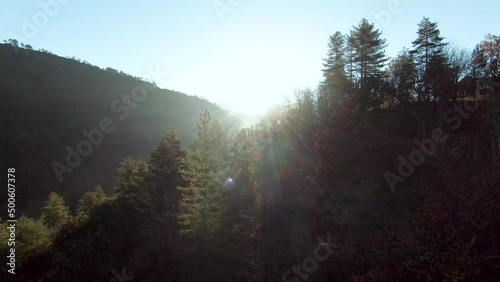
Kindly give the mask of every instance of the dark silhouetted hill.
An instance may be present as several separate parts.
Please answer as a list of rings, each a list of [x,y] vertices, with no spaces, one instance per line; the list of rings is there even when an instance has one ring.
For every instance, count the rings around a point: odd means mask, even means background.
[[[9,45],[0,44],[0,120],[2,131],[0,143],[5,145],[1,148],[0,161],[2,172],[9,167],[16,167],[17,200],[18,214],[34,215],[40,208],[50,191],[56,191],[64,195],[71,206],[85,192],[99,183],[109,192],[112,188],[115,170],[120,160],[130,155],[136,158],[149,159],[149,153],[158,143],[163,135],[171,128],[177,131],[183,145],[187,145],[196,127],[196,122],[201,111],[207,108],[215,118],[225,121],[229,129],[236,129],[241,126],[241,121],[219,107],[201,98],[169,90],[161,89],[152,84],[109,68],[104,70],[96,66],[44,52],[22,49],[16,50]],[[92,147],[92,152],[87,156],[83,156],[81,164],[61,176],[64,181],[60,182],[52,166],[54,161],[66,166],[67,146],[75,150],[80,141],[87,139],[81,131],[97,129],[103,119],[110,119],[115,130],[109,134],[103,133],[102,144]],[[133,89],[139,90],[146,89],[147,93],[146,98],[141,102],[127,104],[120,95],[130,95]]]

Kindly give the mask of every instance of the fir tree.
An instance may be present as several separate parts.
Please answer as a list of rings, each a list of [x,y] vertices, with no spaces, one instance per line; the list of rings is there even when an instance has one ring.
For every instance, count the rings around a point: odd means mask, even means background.
[[[330,36],[328,47],[328,52],[323,64],[324,68],[323,70],[325,78],[328,80],[329,78],[334,79],[340,76],[345,76],[345,71],[346,63],[345,52],[346,44],[344,35],[337,31],[334,35]]]
[[[48,227],[52,228],[57,231],[66,224],[72,222],[72,217],[71,213],[69,209],[66,205],[64,200],[62,196],[54,192],[51,192],[48,199],[45,203],[43,209],[42,207],[43,212],[41,217],[43,221]]]
[[[206,109],[200,116],[198,124],[198,130],[187,153],[187,156],[184,163],[185,167],[181,172],[183,179],[187,185],[179,187],[181,194],[181,209],[179,217],[179,222],[181,226],[181,234],[199,238],[203,241],[209,238],[214,233],[221,221],[224,214],[223,193],[221,189],[228,171],[227,163],[227,136],[220,123],[212,118]]]
[[[412,57],[408,49],[404,48],[398,55],[396,58],[392,59],[389,65],[389,77],[390,81],[397,91],[396,95],[399,102],[405,104],[413,99],[414,87],[417,77],[417,70]]]
[[[440,36],[440,32],[435,22],[431,22],[428,18],[424,18],[418,25],[417,38],[413,43],[414,48],[411,52],[419,69],[418,97],[418,101],[422,100],[427,101],[431,101],[431,90],[432,86],[431,82],[432,78],[431,73],[431,68],[438,69],[445,63],[444,58],[444,48],[447,44],[443,43],[444,38]],[[435,92],[434,95],[436,99]]]
[[[117,173],[116,178],[117,182],[116,187],[116,196],[120,199],[125,199],[130,203],[134,203],[136,204],[139,198],[144,196],[146,189],[145,184],[145,179],[147,175],[147,163],[127,157],[122,161],[117,169]]]
[[[148,163],[149,173],[149,181],[152,186],[150,192],[150,196],[154,206],[161,208],[164,207],[171,211],[177,205],[178,201],[178,192],[177,187],[182,184],[181,176],[179,171],[182,165],[182,162],[185,156],[185,152],[181,150],[180,142],[175,131],[169,130],[159,143],[158,147],[154,148],[151,154],[151,158]]]
[[[354,53],[354,62],[355,68],[359,76],[359,85],[362,100],[361,104],[366,106],[374,97],[374,95],[378,90],[382,75],[382,68],[387,60],[388,60],[385,55],[386,40],[381,38],[381,32],[365,19],[362,19],[358,26],[351,31],[350,40]]]
[[[77,215],[77,222],[81,223],[88,219],[94,209],[102,204],[106,201],[106,196],[100,185],[97,185],[94,190],[86,192],[78,202],[76,207]]]

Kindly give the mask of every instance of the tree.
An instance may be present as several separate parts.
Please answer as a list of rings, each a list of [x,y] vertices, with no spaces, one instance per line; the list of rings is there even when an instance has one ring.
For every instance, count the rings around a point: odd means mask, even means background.
[[[144,196],[145,192],[145,178],[147,174],[147,165],[144,161],[134,160],[129,156],[122,161],[117,169],[117,173],[116,178],[117,182],[116,187],[116,194],[118,198],[126,200],[130,203],[136,203],[139,198]]]
[[[345,50],[346,46],[345,45],[345,37],[338,30],[334,35],[330,36],[328,47],[328,51],[327,56],[324,60],[323,66],[324,66],[323,72],[326,79],[334,79],[340,76],[341,77],[345,76],[345,63],[346,65]]]
[[[159,205],[172,207],[176,205],[178,201],[177,196],[177,188],[181,183],[181,176],[179,170],[181,168],[182,162],[185,156],[185,152],[181,150],[180,142],[175,131],[169,130],[159,143],[158,147],[154,148],[151,154],[151,158],[148,164],[150,178],[149,180],[153,186],[153,193],[158,197]]]
[[[46,226],[42,220],[38,220],[22,216],[18,221],[16,227],[16,250],[20,251],[16,255],[16,259],[20,259],[22,263],[26,262],[32,258],[42,254],[49,249],[52,241],[51,239],[52,233],[50,229]]]
[[[493,78],[497,79],[500,78],[500,36],[493,35],[489,34],[485,38],[480,44],[480,52],[482,57],[485,64],[485,71],[488,78]]]
[[[389,76],[389,80],[396,90],[396,96],[399,102],[400,103],[404,104],[412,100],[414,91],[414,87],[417,79],[417,70],[414,63],[413,59],[408,49],[404,48],[398,55],[397,57],[391,60],[388,66]]]
[[[186,271],[184,280],[195,281],[201,280],[220,281],[228,277],[227,272],[232,271],[231,267],[222,267],[233,263],[233,259],[228,259],[227,253],[229,240],[225,240],[233,232],[226,229],[228,220],[228,195],[225,189],[225,182],[228,178],[229,169],[228,162],[229,155],[227,135],[220,122],[213,119],[206,109],[200,116],[198,123],[198,129],[187,152],[184,162],[184,167],[181,172],[185,185],[179,187],[180,195],[180,209],[178,217],[180,228],[179,233],[187,243],[184,247],[184,251],[190,256],[196,256],[196,259],[190,260],[189,265]],[[197,269],[203,275],[195,274],[190,269]]]
[[[477,44],[470,54],[470,61],[467,68],[466,72],[466,76],[462,82],[464,86],[466,94],[472,96],[475,100],[477,92],[478,86],[478,81],[486,76],[485,73],[486,60],[481,50],[480,44]]]
[[[431,101],[431,94],[433,94],[437,99],[437,93],[432,93],[430,91],[432,87],[431,83],[432,77],[430,74],[430,68],[433,67],[435,71],[441,66],[438,64],[444,64],[444,48],[447,44],[443,43],[444,38],[440,36],[440,32],[435,22],[431,22],[429,19],[424,17],[422,21],[418,24],[417,39],[413,43],[414,48],[411,53],[415,59],[419,72],[418,93],[417,101]]]
[[[330,121],[333,119],[333,115],[343,111],[347,99],[349,99],[350,90],[352,86],[354,78],[352,77],[353,73],[351,68],[352,64],[352,56],[348,58],[351,60],[348,63],[346,56],[349,44],[346,44],[347,37],[337,31],[334,35],[330,36],[327,56],[324,60],[324,67],[323,71],[325,79],[323,85],[322,91],[318,93],[318,105],[321,119],[324,121]],[[348,78],[346,75],[346,68],[349,72],[348,76],[352,83],[348,83]],[[308,99],[297,99],[298,102],[302,101],[307,103]],[[305,103],[298,103],[299,106]],[[352,52],[347,55],[352,55]],[[307,95],[302,98],[307,98]]]
[[[345,72],[347,79],[351,81],[351,86],[353,87],[357,84],[357,80],[355,72],[355,64],[354,66],[355,60],[354,46],[353,38],[348,34],[346,35],[344,35],[346,44],[345,45],[345,55],[346,59]]]
[[[314,96],[313,92],[309,89],[302,89],[300,90],[295,90],[295,103],[289,105],[288,116],[286,117],[289,123],[290,128],[294,135],[301,139],[305,142],[310,139],[315,129],[316,125],[316,110],[315,105]]]
[[[107,199],[105,194],[100,185],[96,185],[94,190],[86,192],[78,202],[76,207],[77,215],[77,222],[81,223],[88,219],[94,209],[104,203]]]
[[[65,225],[71,222],[73,218],[69,209],[66,205],[64,200],[62,196],[54,192],[51,192],[48,199],[45,203],[42,209],[43,210],[42,217],[43,222],[49,227],[54,229],[54,230],[58,231]]]
[[[431,94],[430,99],[438,100],[438,98],[445,100],[449,100],[451,98],[456,98],[457,90],[455,76],[456,78],[456,71],[450,63],[449,64],[448,58],[444,56],[434,56],[430,58],[427,73],[428,89]]]
[[[19,44],[18,40],[14,39],[7,39],[9,40],[4,40],[4,42],[11,45],[16,48],[20,47],[19,46]]]
[[[170,243],[172,237],[177,230],[177,217],[179,198],[179,192],[177,187],[183,184],[180,172],[185,155],[185,152],[181,148],[180,142],[174,130],[169,130],[159,143],[158,147],[154,148],[151,154],[151,158],[148,164],[147,194],[142,198],[141,205],[141,209],[146,212],[146,215],[150,224],[149,233],[153,237],[160,233],[164,235],[169,234],[172,236],[164,236],[158,240],[161,246],[163,246],[164,239]]]
[[[224,214],[223,195],[221,189],[228,171],[227,162],[227,137],[220,123],[212,118],[206,109],[200,116],[198,123],[198,130],[187,153],[187,156],[184,162],[185,168],[180,171],[184,180],[187,184],[178,188],[181,194],[181,210],[179,216],[179,222],[181,226],[181,234],[192,238],[196,238],[202,242],[208,239],[213,235],[219,224]]]
[[[464,79],[467,74],[467,71],[471,62],[471,54],[466,48],[462,48],[452,44],[448,44],[445,48],[444,51],[450,66],[450,70],[453,77],[454,84],[451,90],[454,93],[453,98],[455,102],[457,98],[459,90],[458,87],[460,81]]]
[[[362,99],[361,104],[366,107],[368,103],[372,101],[379,88],[382,75],[382,69],[388,59],[385,57],[386,40],[381,38],[381,32],[365,19],[362,19],[358,26],[351,31],[351,42],[354,53],[354,62],[355,68],[359,75],[361,98]]]

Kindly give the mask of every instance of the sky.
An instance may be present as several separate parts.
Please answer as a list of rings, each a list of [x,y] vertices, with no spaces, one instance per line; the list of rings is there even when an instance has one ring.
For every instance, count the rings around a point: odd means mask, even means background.
[[[46,49],[57,55],[75,57],[104,68],[109,67],[156,82],[160,87],[203,97],[231,111],[248,115],[263,115],[269,108],[283,102],[285,96],[293,97],[294,90],[308,87],[314,90],[322,79],[322,59],[326,56],[328,37],[337,31],[346,33],[364,17],[374,23],[382,32],[382,37],[387,39],[387,55],[393,58],[404,46],[411,48],[411,43],[416,37],[417,26],[424,16],[438,23],[442,35],[447,41],[471,49],[483,39],[487,33],[500,35],[500,2],[496,0],[455,1],[435,0],[352,0],[348,1],[320,0],[297,1],[289,0],[197,0],[186,1],[154,0],[131,1],[127,0],[88,1],[76,0],[0,0],[0,40],[14,38],[37,49]]]

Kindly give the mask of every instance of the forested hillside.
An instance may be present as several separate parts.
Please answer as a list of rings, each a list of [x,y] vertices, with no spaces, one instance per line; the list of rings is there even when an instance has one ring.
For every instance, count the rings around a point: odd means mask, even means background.
[[[1,167],[16,167],[20,175],[18,184],[24,188],[18,199],[24,215],[38,215],[43,201],[52,190],[64,195],[73,206],[83,193],[100,182],[108,193],[112,191],[114,171],[120,160],[130,155],[136,158],[146,159],[153,148],[168,129],[175,129],[184,145],[188,144],[196,128],[196,117],[207,107],[215,117],[225,121],[229,129],[235,130],[241,127],[241,121],[206,100],[173,91],[160,89],[152,84],[109,68],[105,71],[88,63],[56,56],[44,50],[40,51],[10,46],[16,43],[0,44],[0,97],[1,101],[0,118],[2,127],[0,162]],[[103,133],[102,142],[93,142],[91,152],[87,157],[80,154],[81,162],[72,158],[77,167],[68,166],[66,159],[69,151],[73,150],[77,152],[79,143],[90,138],[100,141],[99,133],[94,133],[103,119],[109,119],[113,133]],[[58,162],[59,177],[53,162]],[[132,95],[140,98],[137,102]],[[85,136],[83,130],[89,132]]]
[[[387,57],[384,35],[365,19],[348,32],[334,32],[329,41],[323,69],[324,78],[318,88],[297,90],[294,99],[274,109],[256,125],[233,132],[226,130],[227,117],[218,109],[181,94],[158,90],[139,107],[137,114],[123,121],[127,126],[117,130],[107,147],[99,147],[72,176],[74,180],[92,176],[96,183],[81,180],[93,188],[81,197],[75,208],[68,206],[68,195],[54,192],[47,196],[39,217],[18,219],[16,281],[468,281],[497,281],[500,276],[499,243],[500,215],[500,37],[488,34],[473,51],[450,45],[441,34],[437,24],[426,17],[415,27],[416,39],[395,58]],[[64,145],[78,143],[81,128],[94,128],[111,102],[121,92],[134,87],[135,80],[44,54],[32,63],[16,64],[17,57],[4,48],[2,55],[11,67],[3,69],[3,77],[19,68],[33,77],[20,87],[21,74],[11,76],[1,86],[8,89],[2,111],[7,130],[25,144],[20,148],[10,139],[9,161],[17,154],[31,155],[18,164],[20,177],[42,160],[53,161],[46,152],[60,152],[56,159],[64,159]],[[71,78],[70,63],[81,68],[76,89],[62,88],[61,77]],[[101,163],[119,160],[115,170],[115,193],[109,193],[109,168]],[[55,179],[44,174],[38,185],[50,185]],[[5,221],[0,238],[7,242],[8,234]],[[191,140],[186,140],[192,123],[197,123]],[[77,115],[89,107],[98,115]],[[30,118],[23,117],[27,110],[13,110],[30,105]],[[33,96],[40,84],[44,87],[43,96]],[[124,158],[122,154],[111,154],[119,149],[135,157]],[[177,111],[163,111],[168,100]],[[104,85],[121,90],[104,94]],[[42,64],[45,58],[52,58],[55,66]],[[95,91],[91,100],[82,89]],[[56,98],[53,93],[71,93]],[[177,100],[191,100],[190,106]],[[35,196],[18,192],[27,199]],[[65,189],[73,189],[69,181]]]

